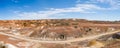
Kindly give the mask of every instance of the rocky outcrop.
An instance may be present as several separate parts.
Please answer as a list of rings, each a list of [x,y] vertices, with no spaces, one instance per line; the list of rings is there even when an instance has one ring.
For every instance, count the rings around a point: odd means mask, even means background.
[[[111,36],[115,39],[120,39],[120,32],[118,33],[116,33]]]

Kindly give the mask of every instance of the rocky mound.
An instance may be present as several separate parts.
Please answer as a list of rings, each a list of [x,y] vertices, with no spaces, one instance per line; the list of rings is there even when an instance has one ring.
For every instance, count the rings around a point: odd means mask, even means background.
[[[34,38],[38,39],[42,39],[44,38],[46,40],[64,40],[76,38],[88,36],[92,35],[96,35],[98,34],[107,32],[112,31],[119,29],[120,29],[120,23],[119,21],[115,22],[117,21],[90,21],[82,19],[51,19],[49,20],[6,20],[2,21],[1,19],[0,24],[1,22],[0,27],[2,28],[6,28],[10,30],[14,30],[17,29],[16,33],[17,32],[18,32],[23,35]]]

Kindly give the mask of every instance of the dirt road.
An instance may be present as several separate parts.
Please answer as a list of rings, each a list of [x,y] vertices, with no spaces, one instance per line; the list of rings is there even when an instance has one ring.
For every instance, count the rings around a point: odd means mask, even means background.
[[[94,35],[86,37],[81,38],[77,38],[69,40],[67,40],[67,42],[71,42],[82,41],[92,39],[98,38],[102,36],[107,35],[113,34],[119,32],[120,32],[120,30],[116,31],[110,32],[100,34],[98,35]]]
[[[86,37],[81,38],[77,38],[69,40],[61,41],[48,41],[38,40],[32,39],[25,37],[18,36],[5,33],[1,32],[0,33],[0,34],[12,37],[24,40],[32,42],[36,42],[39,43],[37,42],[42,43],[60,43],[61,44],[74,42],[78,41],[82,41],[86,40],[93,39],[100,37],[104,35],[114,34],[115,33],[120,32],[120,30],[118,30],[116,31],[109,32],[98,34],[100,35],[94,35]]]

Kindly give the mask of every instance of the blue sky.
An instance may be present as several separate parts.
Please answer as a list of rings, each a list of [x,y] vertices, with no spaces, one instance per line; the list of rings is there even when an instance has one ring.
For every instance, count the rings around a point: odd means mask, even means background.
[[[120,20],[120,0],[0,0],[0,20],[11,20],[16,19],[14,20],[21,19],[19,20],[24,19],[30,19],[28,20],[37,19],[59,19],[68,18],[66,19],[71,18],[85,19],[92,20],[109,20],[111,21]]]

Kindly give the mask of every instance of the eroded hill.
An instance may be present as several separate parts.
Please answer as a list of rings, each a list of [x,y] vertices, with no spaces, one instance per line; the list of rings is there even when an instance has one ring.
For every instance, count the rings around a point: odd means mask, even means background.
[[[20,36],[33,39],[43,41],[62,41],[74,39],[78,38],[82,38],[94,35],[98,35],[111,32],[114,31],[120,30],[120,22],[118,21],[90,21],[82,19],[47,19],[49,20],[43,19],[45,20],[1,20],[0,23],[0,31],[5,33],[14,35],[19,36]],[[94,39],[96,40],[98,40],[93,42],[95,42],[99,41],[103,42],[107,42],[108,39],[112,37],[112,35],[111,35],[107,37],[105,36],[107,38]],[[78,47],[81,43],[81,41],[79,42],[75,42],[72,44],[77,45],[74,47],[77,47],[78,44]],[[87,41],[87,43],[85,43],[87,45],[82,45],[80,46],[84,46],[88,47],[86,46],[90,44],[88,43],[92,41],[89,41],[91,40]],[[109,46],[110,45],[112,44],[107,44],[104,48]],[[66,47],[67,48],[67,46],[69,46],[71,45],[65,45],[62,47],[66,46]],[[41,44],[44,46],[46,45]],[[71,47],[73,47],[72,45]]]

